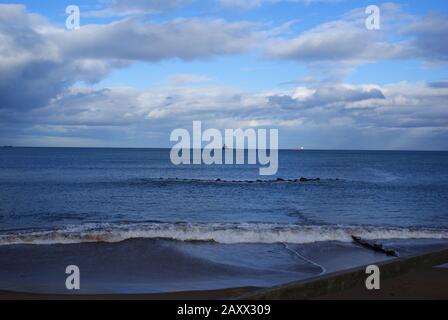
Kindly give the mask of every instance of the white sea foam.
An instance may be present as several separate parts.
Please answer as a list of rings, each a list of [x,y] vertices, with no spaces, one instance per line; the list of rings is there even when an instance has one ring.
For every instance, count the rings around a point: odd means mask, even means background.
[[[250,223],[242,224],[194,224],[180,223],[176,224],[168,223],[139,223],[125,224],[119,223],[113,224],[107,223],[105,224],[90,224],[79,226],[74,226],[56,230],[32,232],[28,231],[0,234],[0,245],[33,244],[67,244],[101,242],[115,243],[131,239],[167,239],[179,241],[212,241],[225,244],[250,243],[309,243],[327,241],[341,241],[346,242],[351,241],[351,235],[361,236],[366,239],[448,239],[448,229],[427,229],[393,228],[366,226],[321,226],[309,225],[305,226],[295,225]]]

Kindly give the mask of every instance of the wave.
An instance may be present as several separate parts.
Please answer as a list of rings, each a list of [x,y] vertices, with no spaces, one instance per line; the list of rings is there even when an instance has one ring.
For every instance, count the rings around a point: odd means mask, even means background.
[[[354,235],[371,240],[404,239],[448,239],[448,229],[421,229],[386,227],[364,226],[339,226],[297,225],[250,223],[232,224],[217,223],[213,224],[187,223],[161,223],[152,222],[148,223],[113,223],[89,224],[67,227],[55,230],[37,231],[18,231],[0,234],[0,246],[10,245],[31,244],[41,245],[60,244],[93,243],[98,242],[115,243],[133,239],[164,239],[188,242],[212,242],[225,244],[254,243],[270,244],[279,243],[301,244],[328,241],[338,241],[347,242],[351,241],[351,236]]]

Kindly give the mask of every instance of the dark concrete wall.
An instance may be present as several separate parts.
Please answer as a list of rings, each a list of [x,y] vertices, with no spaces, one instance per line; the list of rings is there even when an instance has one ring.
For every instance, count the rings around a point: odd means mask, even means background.
[[[365,284],[367,277],[366,270],[367,266],[330,274],[311,279],[271,288],[243,297],[243,299],[256,300],[290,300],[309,299],[332,293],[338,292],[346,289]],[[381,280],[394,277],[420,269],[440,265],[448,262],[448,249],[444,250],[405,258],[398,258],[387,262],[376,264],[381,269]]]

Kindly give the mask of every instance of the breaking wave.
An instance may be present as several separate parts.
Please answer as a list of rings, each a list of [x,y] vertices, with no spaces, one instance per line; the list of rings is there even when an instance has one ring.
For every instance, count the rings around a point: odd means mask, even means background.
[[[73,226],[55,230],[37,231],[17,231],[0,234],[0,245],[34,244],[39,245],[89,243],[101,242],[112,243],[120,242],[132,239],[164,239],[189,242],[212,242],[226,244],[249,243],[285,243],[300,244],[327,241],[339,241],[346,242],[351,241],[351,236],[355,235],[371,240],[402,239],[448,239],[448,229],[420,229],[366,226],[333,226],[271,224],[252,223],[230,224],[218,223],[214,224],[170,223],[150,222],[152,223],[117,223],[87,224],[79,226]]]

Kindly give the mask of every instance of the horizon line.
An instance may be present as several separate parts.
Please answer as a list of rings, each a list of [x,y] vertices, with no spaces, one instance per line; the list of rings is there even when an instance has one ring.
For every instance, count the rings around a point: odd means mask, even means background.
[[[339,149],[333,149],[311,148],[302,150],[297,148],[279,148],[276,150],[283,151],[295,151],[299,152],[314,151],[354,151],[387,152],[448,152],[448,149],[444,150],[436,149],[371,149],[367,148],[363,149],[347,149],[343,148]],[[0,149],[12,149],[16,148],[29,149],[33,148],[40,149],[118,149],[141,150],[145,149],[149,150],[154,149],[165,150],[169,150],[173,147],[94,147],[84,146],[86,147],[78,146],[25,146],[3,145]],[[258,149],[250,149],[246,148],[242,149],[238,149],[234,148],[233,150],[260,150]],[[201,148],[202,151],[206,148]]]

